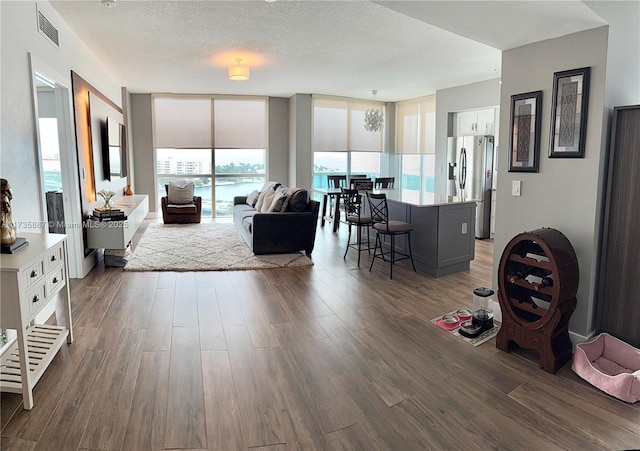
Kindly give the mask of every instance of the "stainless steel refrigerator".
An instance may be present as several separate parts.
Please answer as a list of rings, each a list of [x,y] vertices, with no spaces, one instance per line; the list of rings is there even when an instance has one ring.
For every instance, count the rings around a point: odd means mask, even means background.
[[[447,195],[465,201],[477,201],[475,232],[475,237],[479,239],[489,238],[490,234],[491,212],[491,194],[493,174],[494,148],[494,136],[464,136],[449,138],[448,143],[448,168]]]

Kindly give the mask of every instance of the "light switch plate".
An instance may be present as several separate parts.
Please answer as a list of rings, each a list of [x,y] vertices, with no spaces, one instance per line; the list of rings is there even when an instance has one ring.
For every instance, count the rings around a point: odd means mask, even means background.
[[[461,232],[462,234],[466,234],[467,232],[467,223],[462,223],[462,228]]]
[[[513,180],[512,183],[512,196],[521,196],[521,181],[517,180]]]

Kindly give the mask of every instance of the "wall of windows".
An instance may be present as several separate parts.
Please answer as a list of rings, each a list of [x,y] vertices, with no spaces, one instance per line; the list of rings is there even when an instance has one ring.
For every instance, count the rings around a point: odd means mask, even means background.
[[[244,195],[262,186],[266,180],[267,168],[267,98],[193,96],[156,96],[154,100],[154,129],[156,184],[158,203],[165,194],[165,184],[184,177],[194,183],[196,196],[202,196],[203,216],[231,216],[234,197]]]
[[[383,132],[369,132],[364,129],[364,114],[368,108],[384,108],[384,104],[379,102],[369,102],[335,97],[313,96],[313,149],[314,153],[313,168],[313,188],[320,188],[327,187],[327,174],[365,174],[373,178],[380,176]]]

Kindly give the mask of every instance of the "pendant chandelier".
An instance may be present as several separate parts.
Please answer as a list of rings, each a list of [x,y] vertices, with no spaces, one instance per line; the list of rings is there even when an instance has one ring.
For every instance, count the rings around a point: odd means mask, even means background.
[[[364,127],[367,131],[376,133],[380,131],[384,124],[384,114],[381,108],[371,108],[366,111],[364,119]],[[375,101],[375,95],[377,94],[377,90],[371,90]]]

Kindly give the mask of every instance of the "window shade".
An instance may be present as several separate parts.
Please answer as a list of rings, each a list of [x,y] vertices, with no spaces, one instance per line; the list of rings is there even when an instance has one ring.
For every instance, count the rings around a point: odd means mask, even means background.
[[[236,148],[253,149],[267,149],[267,101],[262,99],[248,100],[214,99],[214,119],[215,147],[230,149]]]
[[[396,154],[419,154],[418,142],[419,120],[419,102],[397,103],[396,110]]]
[[[384,105],[375,103],[363,103],[351,102],[351,108],[350,135],[349,150],[354,151],[382,152],[382,129],[378,132],[369,132],[364,127],[364,120],[365,114],[368,109],[375,108],[384,110]]]
[[[420,101],[420,154],[435,154],[436,121],[436,96],[431,96]]]
[[[154,98],[155,146],[163,148],[211,148],[211,99],[177,98]]]
[[[396,107],[396,154],[435,154],[436,116],[436,95],[413,101],[398,103]]]
[[[318,98],[314,98],[313,103],[313,151],[347,151],[347,137],[348,112],[349,102],[345,100]]]

